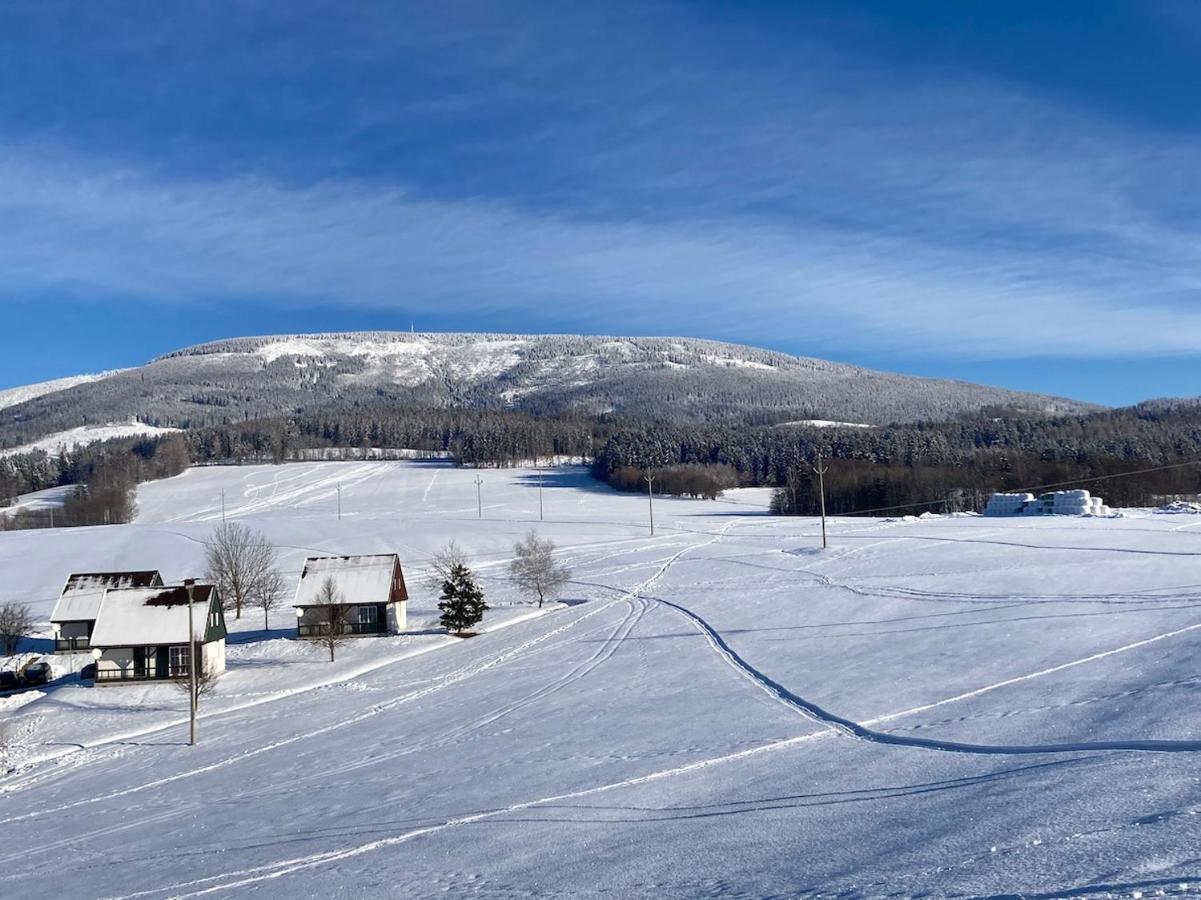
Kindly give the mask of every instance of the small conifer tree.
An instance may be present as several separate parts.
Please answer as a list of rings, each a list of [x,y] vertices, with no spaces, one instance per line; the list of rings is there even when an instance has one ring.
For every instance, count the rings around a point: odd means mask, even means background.
[[[442,626],[461,635],[463,630],[481,621],[484,613],[489,607],[485,604],[483,591],[478,585],[472,572],[459,561],[452,565],[442,586],[442,593],[438,607],[441,612],[440,622]]]

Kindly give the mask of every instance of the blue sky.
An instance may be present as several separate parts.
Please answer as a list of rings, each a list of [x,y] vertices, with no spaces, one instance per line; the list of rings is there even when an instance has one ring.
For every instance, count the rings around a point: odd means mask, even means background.
[[[971,379],[1121,405],[1155,395],[1201,395],[1201,107],[1193,97],[1201,76],[1201,10],[1189,2],[1035,2],[541,3],[476,2],[96,4],[14,0],[0,7],[0,300],[7,327],[0,386],[138,363],[178,346],[239,334],[378,328],[689,335],[730,340],[894,370]]]

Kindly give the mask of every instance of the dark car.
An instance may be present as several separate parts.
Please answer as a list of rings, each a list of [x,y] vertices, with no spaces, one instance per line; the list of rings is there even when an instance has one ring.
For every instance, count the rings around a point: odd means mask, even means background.
[[[2,671],[0,674],[0,691],[13,690],[20,686],[19,680],[15,672],[11,671]]]
[[[41,685],[48,683],[52,676],[52,670],[50,664],[45,662],[38,662],[32,664],[26,668],[22,674],[22,681],[28,686]]]

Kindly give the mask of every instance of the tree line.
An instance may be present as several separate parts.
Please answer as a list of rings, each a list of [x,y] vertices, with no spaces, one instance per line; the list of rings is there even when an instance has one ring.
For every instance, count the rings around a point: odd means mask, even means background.
[[[870,428],[639,423],[575,416],[533,416],[513,410],[394,407],[383,401],[342,410],[223,423],[158,437],[116,439],[55,454],[39,452],[0,458],[0,504],[23,493],[61,485],[77,485],[54,524],[96,524],[125,521],[133,515],[133,487],[139,482],[175,475],[191,464],[282,462],[305,458],[311,451],[336,449],[350,458],[365,457],[373,446],[447,453],[462,465],[513,466],[557,455],[592,458],[594,475],[622,490],[645,490],[644,473],[653,471],[657,492],[706,497],[737,485],[775,487],[777,511],[808,513],[814,509],[811,465],[819,455],[830,463],[827,492],[832,513],[932,501],[930,507],[976,508],[988,492],[1097,478],[1089,487],[1115,505],[1146,505],[1163,496],[1196,494],[1201,490],[1196,467],[1115,478],[1132,470],[1201,460],[1201,402],[1158,401],[1124,409],[1073,416],[1034,416],[1018,410],[994,409],[952,420]],[[46,511],[0,515],[0,527],[37,527],[49,524]]]

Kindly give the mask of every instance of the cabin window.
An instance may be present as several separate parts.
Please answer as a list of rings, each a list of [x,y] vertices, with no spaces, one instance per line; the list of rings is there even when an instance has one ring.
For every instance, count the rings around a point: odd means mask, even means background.
[[[176,677],[180,677],[188,675],[189,671],[189,648],[186,646],[172,646],[170,649],[169,663],[171,676]]]
[[[374,625],[378,623],[377,608],[373,606],[362,606],[358,608],[358,621],[360,625]]]

